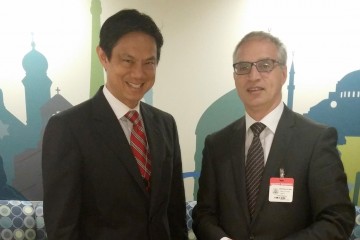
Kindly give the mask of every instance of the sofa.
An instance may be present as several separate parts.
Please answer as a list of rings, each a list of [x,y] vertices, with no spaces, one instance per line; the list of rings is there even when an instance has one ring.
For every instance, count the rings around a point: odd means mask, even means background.
[[[46,234],[43,213],[43,205],[41,201],[30,201],[0,200],[0,239],[9,240],[22,240],[43,240],[47,239]]]
[[[26,201],[4,200],[0,200],[0,239],[9,240],[45,240],[47,239],[43,213],[43,205],[42,201]],[[186,211],[188,232],[189,240],[197,240],[192,230],[192,211],[197,201],[186,201]],[[360,240],[360,207],[356,206],[356,212],[355,227],[349,240]]]

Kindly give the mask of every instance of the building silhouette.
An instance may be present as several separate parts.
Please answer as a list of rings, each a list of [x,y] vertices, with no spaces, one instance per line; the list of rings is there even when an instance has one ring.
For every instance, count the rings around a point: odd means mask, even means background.
[[[47,75],[48,63],[46,57],[35,48],[34,40],[31,44],[32,48],[30,52],[25,55],[23,59],[22,64],[26,74],[22,82],[25,89],[26,125],[5,108],[3,97],[3,93],[0,88],[0,152],[4,161],[4,171],[7,176],[7,183],[11,185],[23,194],[30,200],[42,200],[41,151],[42,136],[44,128],[51,116],[71,107],[72,105],[64,98],[59,93],[59,88],[56,89],[57,93],[51,98],[50,90],[52,82]],[[90,88],[90,95],[91,97],[104,82],[103,69],[97,58],[95,47],[97,47],[100,28],[101,3],[100,0],[92,0],[90,10],[92,17],[92,43]]]
[[[219,130],[242,116],[245,112],[243,105],[237,93],[236,89],[233,89],[222,96],[209,106],[202,115],[199,120],[195,130],[196,138],[196,148],[194,157],[195,165],[195,171],[192,173],[187,173],[185,177],[194,177],[194,187],[193,196],[196,201],[197,197],[198,183],[198,178],[201,170],[202,152],[204,146],[204,142],[207,135]]]
[[[287,88],[288,90],[288,96],[287,107],[291,109],[293,109],[294,94],[295,86],[295,76],[294,63],[292,60],[292,62],[289,73],[289,83]]]
[[[96,48],[99,42],[99,34],[101,26],[101,22],[100,19],[102,11],[101,3],[100,0],[92,0],[91,3],[90,11],[92,15],[92,27],[91,48],[90,50],[91,54],[91,61],[90,88],[90,97],[94,95],[98,90],[100,86],[104,84],[104,75],[101,63],[100,62],[97,57]]]
[[[54,97],[50,98],[50,89],[52,82],[47,75],[48,63],[46,58],[43,54],[36,50],[34,41],[31,44],[32,49],[24,57],[22,63],[25,72],[25,76],[22,81],[25,90],[26,124],[23,123],[10,112],[6,108],[3,99],[3,94],[0,88],[0,153],[3,158],[4,171],[6,174],[8,184],[12,186],[29,200],[42,200],[43,193],[42,188],[41,161],[41,146],[43,130],[51,116],[72,106],[71,104],[58,93]]]
[[[310,108],[309,112],[304,115],[317,121],[336,128],[339,136],[338,143],[340,145],[346,144],[345,136],[360,136],[360,70],[356,70],[344,76],[341,80],[336,83],[336,92],[330,92],[327,99],[322,100],[322,101]]]
[[[30,51],[24,56],[22,64],[26,74],[22,81],[26,102],[26,123],[22,122],[7,109],[4,103],[4,94],[0,88],[0,154],[3,159],[3,167],[6,174],[7,184],[11,185],[30,200],[42,200],[41,159],[41,147],[43,130],[51,116],[73,106],[60,94],[60,90],[56,89],[57,93],[51,98],[51,92],[52,80],[47,76],[48,62],[45,56],[36,49],[36,44],[32,42]],[[339,135],[339,145],[347,144],[345,136],[360,136],[360,69],[346,75],[337,83],[335,92],[330,92],[328,98],[321,101],[313,106],[304,116],[337,128]],[[194,172],[184,173],[184,177],[191,177],[195,178],[194,189],[194,199],[196,199],[197,187],[197,179],[201,169],[202,150],[206,135],[211,133],[225,126],[243,115],[245,111],[235,88],[222,96],[209,106],[202,115],[195,129],[196,138],[195,167]],[[89,96],[91,97],[104,82],[104,72],[95,52],[98,41],[98,35],[100,28],[101,4],[100,0],[92,0],[90,11],[92,15],[91,74],[89,81],[91,86]],[[294,101],[295,87],[295,73],[294,62],[292,62],[289,73],[288,96],[287,106],[292,110]],[[148,103],[152,105],[153,93],[151,89],[143,99]],[[356,181],[360,184],[360,174]]]

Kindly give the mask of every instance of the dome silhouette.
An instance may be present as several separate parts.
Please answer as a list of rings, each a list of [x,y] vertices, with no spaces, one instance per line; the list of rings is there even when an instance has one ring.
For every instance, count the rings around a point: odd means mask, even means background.
[[[351,72],[344,76],[337,84],[337,92],[348,91],[359,91],[360,89],[360,80],[359,82],[360,76],[360,70],[356,70],[356,71]]]
[[[35,45],[36,44],[32,43],[32,50],[24,56],[22,63],[22,65],[27,74],[38,73],[36,74],[42,73],[46,73],[48,68],[48,64],[47,60],[44,55],[39,52],[35,49]]]

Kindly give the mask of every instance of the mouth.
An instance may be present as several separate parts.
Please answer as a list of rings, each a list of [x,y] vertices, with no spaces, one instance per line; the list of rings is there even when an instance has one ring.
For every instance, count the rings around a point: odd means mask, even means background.
[[[252,93],[264,90],[264,88],[260,87],[250,87],[252,88],[248,88],[247,91],[251,93]]]
[[[131,87],[136,89],[140,89],[143,84],[144,83],[137,84],[129,82],[126,83]]]

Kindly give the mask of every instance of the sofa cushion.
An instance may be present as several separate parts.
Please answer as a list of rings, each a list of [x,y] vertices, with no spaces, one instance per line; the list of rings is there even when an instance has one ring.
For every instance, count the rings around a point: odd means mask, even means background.
[[[359,206],[355,206],[356,214],[355,221],[355,225],[352,233],[349,239],[352,240],[359,240],[360,238],[360,208]]]
[[[43,213],[43,201],[33,201],[35,202],[26,201],[0,200],[0,239],[8,240],[17,239],[24,239],[31,240],[36,239],[45,240],[47,239]],[[186,210],[187,224],[189,240],[197,240],[192,230],[192,211],[197,202],[195,201],[186,201]],[[356,214],[355,225],[349,240],[360,240],[360,206],[355,206]]]
[[[187,201],[186,204],[186,216],[188,232],[188,239],[191,240],[196,240],[196,238],[193,232],[192,227],[192,221],[193,223],[192,215],[192,211],[197,202],[195,201]]]
[[[36,228],[36,239],[39,240],[46,240],[47,238],[43,213],[43,202],[41,201],[34,201],[33,204],[35,212]]]
[[[36,229],[35,210],[31,201],[26,201],[0,200],[0,239],[8,240],[13,239],[30,239],[28,240],[36,239]]]

